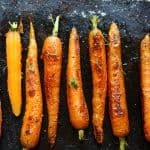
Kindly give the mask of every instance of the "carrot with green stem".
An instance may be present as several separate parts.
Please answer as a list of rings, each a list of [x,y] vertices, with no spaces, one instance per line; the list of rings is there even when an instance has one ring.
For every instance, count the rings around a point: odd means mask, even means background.
[[[58,37],[59,21],[60,16],[57,16],[54,25],[52,33],[52,35],[47,37],[44,42],[44,43],[42,51],[42,58],[44,61],[44,78],[45,92],[46,100],[48,115],[48,138],[49,142],[51,145],[51,147],[55,144],[57,132],[58,117],[59,111],[60,92],[60,81],[61,77],[62,59],[62,44],[60,38]]]
[[[140,56],[140,70],[141,86],[141,90],[142,108],[143,113],[144,127],[144,132],[146,140],[150,142],[150,34],[148,33],[144,38],[141,43]]]
[[[80,54],[79,37],[77,31],[75,27],[73,27],[71,32],[70,35],[69,42],[69,46],[68,59],[66,77],[67,75],[67,101],[69,113],[70,121],[73,127],[78,130],[79,134],[79,140],[83,140],[84,138],[84,129],[88,127],[89,121],[89,115],[87,106],[84,95],[82,85],[81,73],[80,62]]]
[[[42,92],[41,88],[39,71],[38,66],[38,54],[37,45],[35,37],[34,28],[32,23],[30,19],[30,35],[28,51],[28,55],[26,61],[26,81],[25,79],[26,85],[25,83],[26,89],[26,102],[25,113],[23,119],[23,124],[22,124],[20,140],[22,145],[27,149],[30,149],[35,147],[38,143],[40,136],[40,132],[41,128],[43,111]]]
[[[109,113],[112,126],[113,134],[120,139],[120,150],[124,150],[126,145],[125,138],[129,133],[129,123],[127,105],[126,100],[126,96],[124,80],[122,64],[121,55],[121,43],[119,30],[117,26],[113,21],[110,27],[108,38],[109,38],[109,42],[108,57],[107,62],[108,60],[108,86],[109,106]]]
[[[94,133],[96,139],[98,143],[102,143],[103,141],[103,125],[105,109],[106,94],[107,88],[107,79],[106,62],[106,58],[105,43],[103,35],[100,29],[99,30],[97,26],[98,22],[98,18],[97,16],[93,16],[91,20],[92,24],[92,29],[89,34],[89,52],[92,75],[93,91],[92,104],[93,110],[92,121]]]
[[[10,23],[9,21],[10,26],[10,30],[7,32],[6,37],[6,51],[7,69],[7,84],[8,92],[12,109],[13,112],[15,116],[19,116],[21,112],[22,100],[22,95],[21,78],[21,70],[22,66],[21,63],[22,53],[22,49],[21,38],[20,33],[18,29],[18,25],[16,22]]]

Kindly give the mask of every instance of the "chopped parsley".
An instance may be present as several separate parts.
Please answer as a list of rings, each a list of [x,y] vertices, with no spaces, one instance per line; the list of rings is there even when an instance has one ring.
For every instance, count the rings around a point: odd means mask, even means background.
[[[76,81],[73,77],[71,80],[71,86],[73,86],[76,90],[78,87],[78,86]]]

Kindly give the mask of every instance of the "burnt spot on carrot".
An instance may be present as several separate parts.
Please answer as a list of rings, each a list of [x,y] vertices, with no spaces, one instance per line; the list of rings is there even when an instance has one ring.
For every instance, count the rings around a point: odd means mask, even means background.
[[[28,93],[30,97],[34,97],[35,95],[35,90],[29,90]]]

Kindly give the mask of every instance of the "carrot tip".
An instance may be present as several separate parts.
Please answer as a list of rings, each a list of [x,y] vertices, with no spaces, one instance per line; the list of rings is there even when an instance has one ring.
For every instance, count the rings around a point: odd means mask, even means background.
[[[51,144],[50,147],[50,149],[54,149],[55,145],[56,144]]]
[[[12,22],[12,24],[9,20],[9,24],[11,28],[10,27],[11,31],[17,31],[18,27],[18,26],[17,22]]]
[[[20,17],[20,21],[19,26],[18,28],[20,33],[23,33],[24,32],[22,20],[22,17]]]
[[[22,150],[30,150],[27,148],[23,147]]]
[[[127,146],[127,142],[126,142],[125,138],[119,138],[120,142],[120,150],[125,150],[126,146]]]
[[[79,130],[78,132],[79,136],[79,140],[84,140],[84,130]]]

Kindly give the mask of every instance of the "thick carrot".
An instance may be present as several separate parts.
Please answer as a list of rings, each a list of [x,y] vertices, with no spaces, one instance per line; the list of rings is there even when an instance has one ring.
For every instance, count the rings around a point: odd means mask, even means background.
[[[21,67],[22,67],[21,63],[22,53],[21,55],[22,49],[21,41],[20,32],[19,34],[17,23],[13,22],[12,25],[10,22],[11,27],[7,34],[6,35],[6,50],[7,68],[7,83],[9,96],[12,109],[12,110],[15,115],[15,116],[19,116],[21,112],[22,98],[21,78]]]
[[[34,30],[32,22],[30,22],[30,37],[28,55],[26,61],[26,105],[25,112],[23,120],[23,122],[21,130],[21,135],[20,137],[21,143],[24,147],[29,149],[33,148],[37,145],[39,140],[41,127],[42,121],[42,114],[43,110],[42,97],[41,87],[40,80],[38,65],[37,55],[38,55],[37,47],[37,43],[36,43]]]
[[[83,129],[87,128],[89,123],[89,117],[88,110],[84,95],[82,87],[81,71],[80,64],[80,52],[79,39],[76,28],[74,27],[73,26],[71,33],[70,32],[69,47],[68,59],[67,70],[67,99],[70,121],[73,127],[79,130],[79,139],[82,140],[84,135]]]
[[[107,80],[106,63],[106,59],[105,44],[103,35],[101,31],[97,28],[98,18],[97,16],[93,16],[92,20],[91,20],[93,24],[93,28],[89,34],[89,49],[90,61],[92,72],[93,93],[92,101],[93,111],[92,121],[93,125],[94,133],[96,139],[98,143],[102,143],[103,141],[103,124],[105,108],[105,104],[107,85]]]
[[[143,118],[144,122],[144,131],[146,140],[150,142],[150,34],[148,33],[144,38],[141,43],[140,57],[141,63],[140,62],[141,68],[140,72],[141,78],[141,90],[142,96],[143,114],[144,120]]]
[[[121,44],[119,30],[117,26],[114,22],[112,22],[109,32],[109,40],[108,59],[108,84],[109,104],[109,112],[112,126],[113,134],[118,137],[120,138],[120,149],[124,149],[125,148],[124,141],[125,140],[124,137],[128,135],[129,131],[129,123],[127,106],[126,101],[126,97],[123,72],[122,66],[121,55]]]
[[[2,113],[1,102],[0,103],[0,136],[1,138],[2,130]]]
[[[45,91],[47,107],[48,115],[48,138],[49,142],[51,145],[51,147],[55,144],[57,132],[58,116],[59,110],[60,88],[60,84],[62,59],[62,45],[61,41],[59,37],[57,37],[58,33],[59,20],[59,16],[57,16],[54,26],[53,30],[52,35],[47,37],[44,42],[44,45],[42,51],[42,57],[44,61],[44,77]]]

